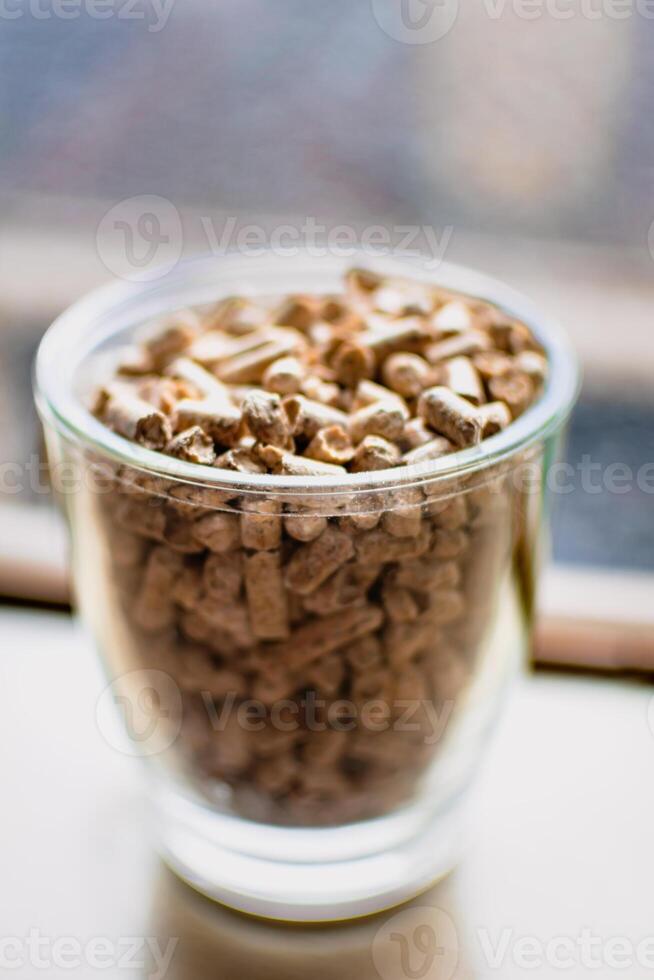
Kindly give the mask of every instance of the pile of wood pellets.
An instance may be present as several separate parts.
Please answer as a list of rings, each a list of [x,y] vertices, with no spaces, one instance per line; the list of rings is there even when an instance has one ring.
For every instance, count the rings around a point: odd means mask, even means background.
[[[478,443],[509,425],[539,397],[548,370],[544,352],[528,328],[489,303],[412,280],[386,279],[366,269],[348,271],[340,294],[293,295],[271,300],[232,296],[209,308],[177,312],[150,330],[142,343],[122,352],[116,371],[98,393],[93,412],[107,426],[126,439],[186,462],[240,473],[243,483],[209,488],[123,466],[115,472],[111,492],[97,495],[98,527],[106,550],[109,613],[120,618],[131,645],[130,664],[161,668],[172,676],[183,694],[184,716],[178,749],[186,775],[214,801],[228,788],[230,809],[253,819],[289,825],[331,825],[378,816],[409,800],[445,742],[445,735],[462,707],[496,611],[498,589],[511,564],[519,491],[503,471],[455,493],[421,475],[419,484],[372,495],[354,508],[346,495],[255,493],[247,476],[268,473],[294,477],[343,475],[396,468],[430,461]],[[247,724],[236,708],[253,701],[262,707],[257,726]],[[385,704],[384,723],[367,718],[373,702]],[[124,666],[125,652],[108,650],[109,659]],[[279,702],[284,702],[287,718],[280,723]]]

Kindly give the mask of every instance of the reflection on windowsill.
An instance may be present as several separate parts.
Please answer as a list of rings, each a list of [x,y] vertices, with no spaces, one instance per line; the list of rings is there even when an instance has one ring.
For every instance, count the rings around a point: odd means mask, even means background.
[[[296,925],[263,920],[233,912],[208,900],[185,885],[163,867],[153,899],[152,938],[157,937],[160,950],[167,950],[169,940],[178,939],[166,975],[166,980],[304,980],[407,980],[463,980],[474,976],[461,945],[463,933],[460,910],[455,908],[455,876],[450,876],[422,895],[397,909],[345,923]]]

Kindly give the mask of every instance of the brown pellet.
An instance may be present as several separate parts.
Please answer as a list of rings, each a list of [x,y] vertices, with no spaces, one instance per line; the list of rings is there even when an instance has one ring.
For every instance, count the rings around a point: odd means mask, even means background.
[[[422,506],[417,502],[394,506],[385,512],[382,519],[382,526],[388,533],[395,537],[415,537],[420,534],[422,523]],[[420,490],[418,493],[421,497]]]
[[[444,528],[437,528],[434,532],[432,540],[428,549],[430,556],[440,559],[451,559],[456,558],[462,554],[466,549],[469,543],[467,534],[461,530],[451,530]]]
[[[117,433],[148,448],[158,450],[163,449],[172,437],[172,430],[170,421],[163,413],[131,392],[127,386],[115,384],[108,387],[101,414],[102,420]]]
[[[405,411],[407,407],[406,403],[401,396],[389,388],[376,382],[370,381],[361,381],[357,386],[354,399],[351,406],[352,411],[356,411],[374,403],[382,401],[384,402],[393,401],[397,402]]]
[[[428,362],[418,355],[401,353],[394,353],[386,359],[382,367],[382,377],[387,386],[405,398],[417,398],[424,389],[429,386],[433,371]]]
[[[460,397],[444,386],[438,386],[427,390],[421,395],[418,407],[419,414],[432,429],[447,438],[458,447],[465,447],[477,444],[481,439],[482,425],[475,407],[471,403]]]
[[[476,405],[480,405],[486,399],[480,377],[472,363],[468,357],[459,356],[447,360],[443,366],[442,382],[459,396]]]
[[[163,541],[167,520],[167,515],[163,505],[164,501],[154,498],[149,501],[141,501],[125,498],[117,501],[116,507],[113,513],[113,518],[118,527],[131,532],[136,535],[156,541]]]
[[[458,334],[430,345],[425,349],[425,356],[429,363],[436,364],[458,356],[469,356],[489,348],[491,344],[488,335],[478,330],[471,330],[464,333]]]
[[[284,527],[288,535],[293,539],[304,542],[308,542],[313,540],[321,535],[327,526],[327,519],[323,516],[307,513],[303,514],[289,515],[284,518]]]
[[[489,392],[492,398],[506,404],[513,418],[517,418],[527,408],[533,397],[533,383],[530,377],[524,373],[512,372],[489,380],[488,385]]]
[[[285,357],[275,361],[267,368],[263,376],[263,384],[265,388],[282,396],[299,393],[301,389],[303,379],[306,372],[300,360],[295,357]]]
[[[300,476],[331,476],[344,474],[346,470],[341,466],[301,456],[288,452],[282,452],[273,447],[265,447],[265,451],[261,455],[273,473],[285,475]],[[273,449],[272,453],[267,450]]]
[[[328,654],[347,646],[355,640],[378,629],[383,621],[383,612],[377,607],[370,604],[359,607],[353,607],[320,619],[308,621],[293,632],[285,644],[271,644],[266,654],[274,660],[281,657],[291,670],[313,662]]]
[[[323,583],[320,587],[304,598],[303,604],[305,609],[321,616],[327,615],[350,606],[363,604],[366,600],[368,591],[373,584],[379,573],[380,566],[371,565],[364,567],[355,562],[348,562],[342,566]]]
[[[471,330],[474,322],[470,309],[467,305],[459,301],[453,301],[445,304],[432,316],[431,323],[433,329],[442,337],[461,334]]]
[[[129,377],[137,377],[152,374],[155,369],[154,361],[146,347],[140,347],[136,345],[130,345],[121,350],[120,354],[120,358],[117,369],[117,374]]]
[[[355,449],[348,434],[341,426],[334,425],[320,430],[314,437],[306,449],[306,455],[311,458],[335,465],[344,466],[354,458]]]
[[[435,526],[449,530],[456,530],[465,526],[470,513],[465,495],[458,495],[447,498],[438,499],[427,504],[425,510],[432,518]]]
[[[181,432],[170,441],[165,448],[166,453],[186,462],[208,465],[214,462],[216,455],[212,438],[203,431],[199,426],[195,425]]]
[[[482,378],[487,381],[491,378],[500,376],[509,372],[513,369],[515,363],[513,358],[502,351],[494,350],[484,350],[473,355],[472,362],[477,371]]]
[[[527,375],[537,384],[541,383],[547,376],[548,372],[547,361],[543,354],[532,350],[524,350],[517,354],[514,360],[516,370]]]
[[[227,554],[212,554],[206,560],[203,567],[202,582],[203,590],[212,597],[221,598],[228,602],[238,598],[243,582],[243,557],[240,551]]]
[[[167,376],[184,381],[195,389],[198,398],[215,400],[221,402],[230,403],[229,389],[218,381],[213,374],[189,356],[175,358],[166,368],[165,372]]]
[[[295,395],[284,399],[284,407],[291,426],[291,431],[294,436],[301,436],[311,440],[322,428],[336,425],[347,430],[348,426],[348,416],[344,412],[325,404],[311,400],[301,395]]]
[[[267,640],[279,640],[289,635],[288,612],[284,585],[282,577],[279,551],[262,551],[245,558],[245,584],[252,629],[255,636]]]
[[[188,352],[189,357],[213,371],[220,363],[230,358],[256,349],[262,346],[270,338],[269,330],[249,331],[241,336],[233,336],[227,333],[222,329],[206,331],[192,346]]]
[[[197,398],[188,397],[179,401],[174,412],[177,428],[182,429],[198,425],[220,445],[235,445],[241,434],[241,414],[232,402],[229,389],[223,385],[211,374],[188,357],[175,359],[167,368],[167,373],[173,377],[182,379],[193,386],[197,392]]]
[[[409,465],[420,463],[439,458],[454,451],[456,447],[450,440],[443,436],[433,437],[433,433],[431,433],[432,437],[429,441],[408,452],[403,455],[402,460],[404,464]]]
[[[401,460],[401,452],[396,445],[379,436],[369,435],[364,438],[356,449],[351,467],[352,472],[361,472],[385,469],[398,464]]]
[[[302,331],[307,331],[319,317],[321,304],[319,297],[296,295],[285,300],[275,313],[275,323],[286,326],[290,326]]]
[[[205,620],[212,628],[225,631],[239,648],[246,649],[251,648],[256,641],[250,622],[248,609],[245,602],[231,602],[227,604],[208,593],[200,598],[192,613]]]
[[[205,548],[193,535],[192,523],[186,517],[172,512],[167,518],[163,538],[164,542],[174,551],[184,554],[201,554]]]
[[[488,437],[495,434],[505,428],[511,421],[511,413],[505,403],[500,401],[494,401],[480,407],[478,413],[482,423],[482,433],[484,438]]]
[[[411,351],[417,343],[425,338],[426,334],[424,325],[419,317],[410,317],[394,320],[386,320],[381,317],[368,317],[368,323],[372,325],[366,330],[361,332],[357,337],[358,343],[371,349],[380,361],[394,351],[407,349]]]
[[[295,551],[286,568],[285,580],[288,588],[300,595],[308,595],[319,587],[339,566],[352,557],[354,550],[351,538],[343,532],[329,525],[316,540],[302,546]]]
[[[164,323],[163,329],[155,330],[145,346],[156,370],[164,367],[170,359],[175,357],[187,349],[193,342],[199,333],[200,323],[199,319],[193,311],[187,309],[175,315],[174,320]]]
[[[353,513],[339,519],[339,526],[351,531],[370,530],[374,528],[379,524],[382,517],[382,512],[362,513]]]
[[[247,501],[243,506],[244,510],[240,517],[241,542],[245,548],[264,551],[277,549],[281,543],[282,521],[276,503],[263,500],[251,503]]]
[[[349,419],[349,433],[354,443],[358,444],[367,436],[378,436],[392,442],[400,438],[408,417],[408,411],[400,403],[393,401],[378,401],[356,411]]]
[[[220,446],[236,446],[242,434],[242,419],[241,412],[233,405],[218,398],[208,398],[203,400],[186,399],[177,403],[175,411],[177,428],[199,427]]]
[[[253,350],[233,356],[219,364],[216,369],[217,376],[224,382],[234,384],[249,383],[258,383],[262,378],[264,372],[269,365],[283,356],[294,353],[302,347],[301,335],[294,331],[277,329],[269,331],[270,340]]]
[[[254,453],[252,449],[237,446],[233,449],[229,450],[217,457],[214,463],[216,468],[221,468],[237,472],[254,474],[266,472],[266,466]]]
[[[274,393],[254,390],[246,395],[241,407],[243,418],[250,432],[255,439],[262,443],[288,449],[290,441],[290,428],[288,418],[282,406],[280,396]]]
[[[405,454],[426,444],[433,440],[434,434],[425,424],[421,418],[411,418],[405,425],[399,443],[400,447]]]
[[[426,552],[430,546],[431,536],[427,527],[423,525],[418,535],[414,537],[396,537],[379,528],[360,534],[355,541],[356,553],[360,561],[376,564],[392,561],[402,561],[406,559],[415,558]]]
[[[193,394],[192,388],[184,382],[175,379],[156,377],[143,378],[137,387],[137,392],[140,397],[168,416],[174,415],[176,407],[180,400]]]
[[[326,381],[315,375],[309,375],[302,381],[301,393],[309,399],[320,404],[338,408],[343,394],[341,389],[338,384],[330,381]]]
[[[354,387],[361,380],[365,378],[372,378],[375,372],[376,362],[374,353],[370,348],[353,340],[341,343],[330,361],[334,370],[337,380],[347,387]]]
[[[149,554],[140,590],[135,600],[133,611],[134,620],[141,628],[150,632],[155,632],[170,626],[174,621],[175,614],[172,599],[174,585],[183,568],[183,560],[179,555],[165,547],[160,546],[154,548]]]

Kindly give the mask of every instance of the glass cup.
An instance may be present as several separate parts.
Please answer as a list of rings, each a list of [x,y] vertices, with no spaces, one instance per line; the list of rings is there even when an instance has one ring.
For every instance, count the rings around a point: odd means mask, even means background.
[[[508,428],[477,446],[429,462],[375,472],[322,477],[245,474],[185,463],[124,440],[101,424],[89,411],[94,388],[151,318],[235,294],[270,296],[290,292],[334,293],[352,259],[237,255],[196,259],[147,285],[113,284],[80,301],[60,317],[43,338],[36,364],[37,401],[70,528],[75,589],[79,609],[102,656],[110,684],[97,707],[104,731],[106,706],[118,705],[135,754],[143,755],[160,850],[173,869],[202,892],[245,912],[311,922],[367,914],[412,897],[451,869],[464,846],[466,796],[490,735],[507,682],[529,645],[543,527],[543,487],[579,383],[575,360],[563,334],[508,287],[464,268],[442,265],[436,281],[446,288],[490,301],[527,324],[546,350],[551,373],[540,399]],[[427,282],[432,278],[416,260],[357,258],[356,264]]]

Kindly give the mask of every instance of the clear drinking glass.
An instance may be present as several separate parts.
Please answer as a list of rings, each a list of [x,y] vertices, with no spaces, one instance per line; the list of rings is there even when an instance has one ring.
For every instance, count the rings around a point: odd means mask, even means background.
[[[124,440],[104,427],[88,410],[93,391],[123,349],[153,317],[234,294],[336,293],[344,270],[353,264],[429,282],[431,277],[416,260],[235,255],[195,259],[147,286],[111,285],[78,302],[55,322],[41,343],[36,366],[37,402],[47,435],[51,467],[65,474],[63,500],[70,527],[75,588],[79,609],[94,638],[135,750],[143,756],[160,848],[173,869],[200,890],[236,908],[268,916],[309,921],[365,914],[407,899],[450,870],[462,850],[466,795],[483,752],[508,679],[529,645],[539,553],[543,537],[543,487],[579,383],[575,361],[563,334],[506,286],[464,268],[442,265],[434,278],[441,286],[492,302],[529,326],[548,354],[550,375],[540,399],[507,429],[477,446],[430,462],[378,472],[307,478],[231,472],[185,463]],[[340,564],[317,591],[302,595],[304,577],[324,573],[336,550]],[[278,633],[274,610],[285,602],[291,634]],[[306,546],[318,534],[327,547],[308,561]],[[251,632],[254,614],[265,624],[263,641]],[[288,574],[296,578],[293,596],[284,592]]]

